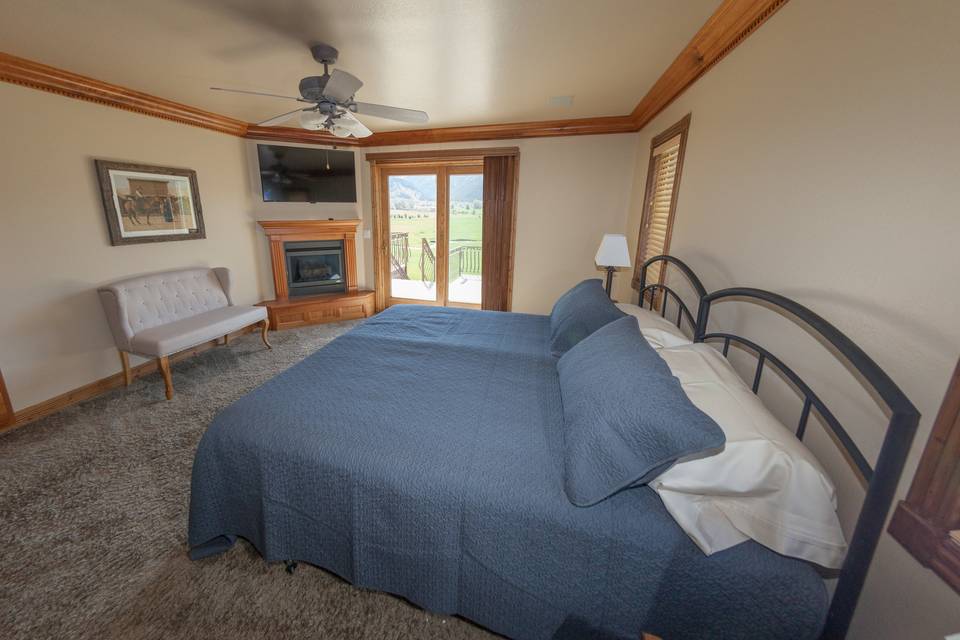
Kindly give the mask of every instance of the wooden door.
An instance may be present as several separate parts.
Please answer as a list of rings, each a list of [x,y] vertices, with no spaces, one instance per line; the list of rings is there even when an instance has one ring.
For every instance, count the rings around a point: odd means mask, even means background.
[[[377,290],[383,292],[383,306],[402,303],[480,308],[480,299],[483,167],[480,162],[404,163],[381,168],[376,175],[377,235],[376,243],[380,267],[377,276]],[[451,217],[457,237],[450,241]],[[477,196],[468,201],[462,200],[475,192]],[[451,192],[459,199],[451,204]]]

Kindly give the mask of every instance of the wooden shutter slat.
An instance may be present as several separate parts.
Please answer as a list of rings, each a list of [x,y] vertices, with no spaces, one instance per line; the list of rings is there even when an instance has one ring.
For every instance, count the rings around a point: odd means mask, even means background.
[[[651,151],[644,205],[637,250],[634,286],[639,284],[639,269],[645,261],[654,256],[668,253],[668,245],[671,232],[676,201],[675,193],[682,164],[686,133],[689,122],[688,116],[662,134],[654,138],[651,144]],[[650,266],[647,271],[646,284],[661,282],[664,271],[659,264]]]

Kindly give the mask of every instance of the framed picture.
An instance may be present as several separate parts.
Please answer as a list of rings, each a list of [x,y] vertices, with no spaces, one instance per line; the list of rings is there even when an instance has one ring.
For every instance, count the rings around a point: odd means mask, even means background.
[[[112,246],[120,245],[206,238],[196,173],[191,170],[95,160],[101,193]]]

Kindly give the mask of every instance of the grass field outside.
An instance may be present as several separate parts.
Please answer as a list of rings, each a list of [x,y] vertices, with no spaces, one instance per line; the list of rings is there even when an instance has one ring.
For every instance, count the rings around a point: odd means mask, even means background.
[[[409,260],[407,266],[408,277],[412,280],[421,280],[420,263],[422,241],[424,237],[436,251],[436,212],[401,210],[390,210],[390,229],[391,233],[404,232],[409,233]],[[451,209],[449,235],[451,251],[459,246],[480,246],[482,235],[482,210],[471,206],[467,203],[451,203]]]

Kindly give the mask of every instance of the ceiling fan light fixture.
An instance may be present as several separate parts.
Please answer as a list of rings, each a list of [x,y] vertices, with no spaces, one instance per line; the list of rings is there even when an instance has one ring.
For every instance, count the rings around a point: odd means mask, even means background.
[[[320,130],[324,128],[326,116],[316,111],[303,111],[300,116],[300,124],[304,129],[313,130]]]
[[[353,135],[353,131],[349,128],[339,123],[335,123],[330,130],[333,135],[339,138],[345,138],[349,137]]]

